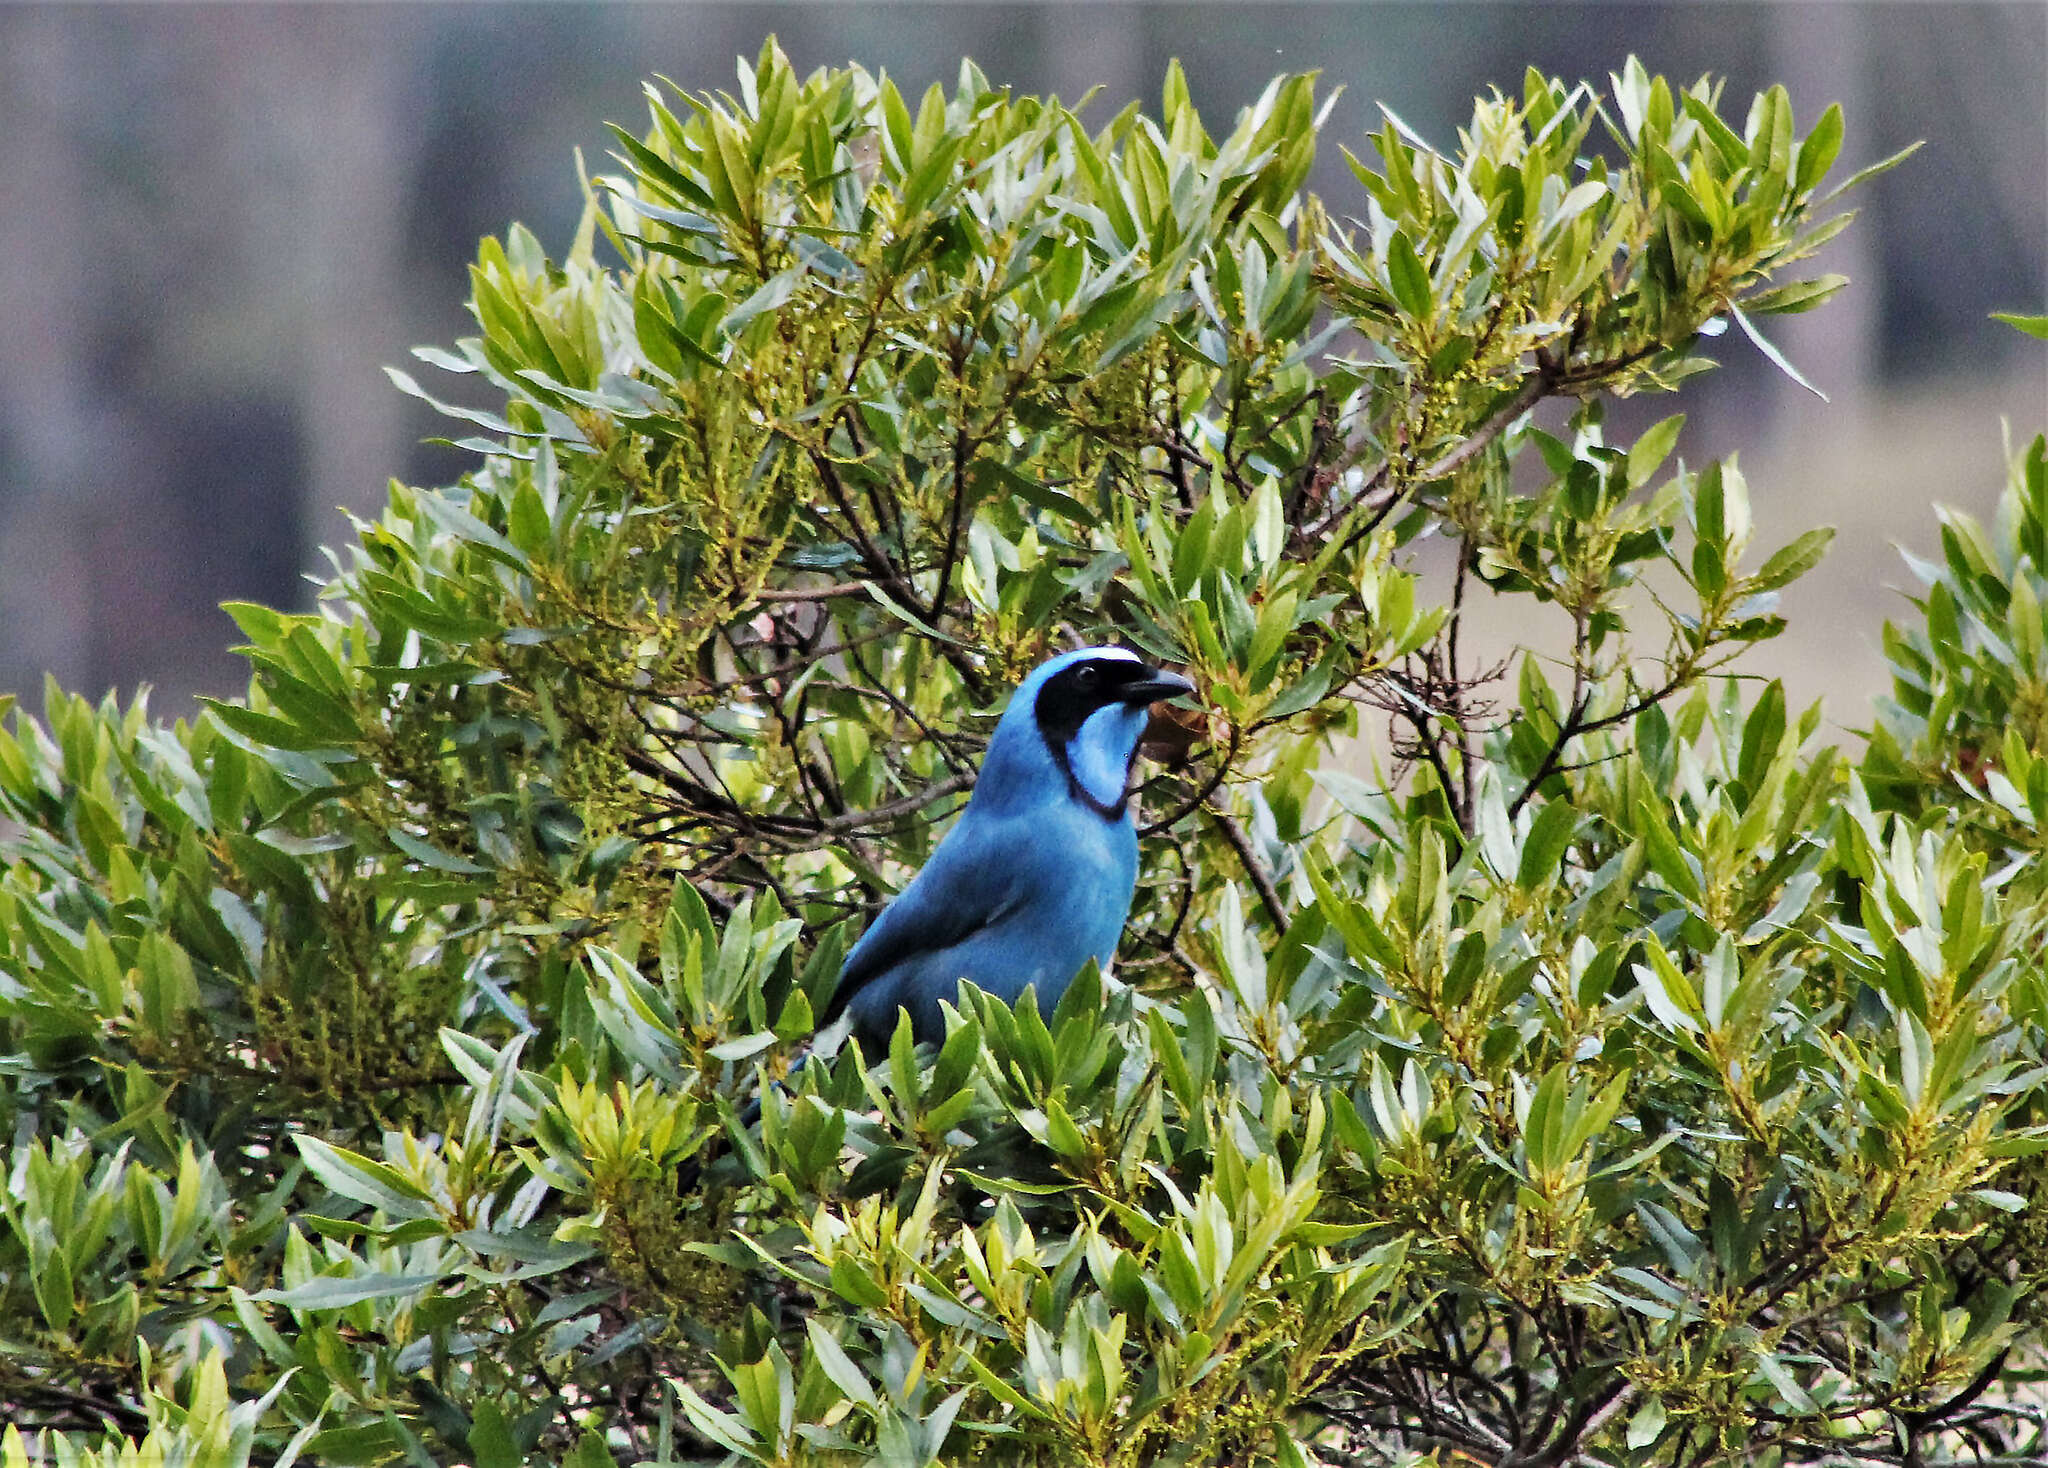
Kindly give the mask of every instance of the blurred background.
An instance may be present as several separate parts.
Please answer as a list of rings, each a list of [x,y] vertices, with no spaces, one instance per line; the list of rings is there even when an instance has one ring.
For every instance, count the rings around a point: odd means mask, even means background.
[[[1771,322],[1777,342],[1831,401],[1808,396],[1733,334],[1712,345],[1725,370],[1687,385],[1687,458],[1741,450],[1762,536],[1772,545],[1817,522],[1842,527],[1830,561],[1787,599],[1792,631],[1749,666],[1785,678],[1795,706],[1825,695],[1834,722],[1858,726],[1883,679],[1878,630],[1909,578],[1893,546],[1934,543],[1933,501],[1986,513],[2003,481],[2002,415],[2018,439],[2048,422],[2048,349],[1986,319],[1989,311],[2048,307],[2048,4],[1792,4],[345,4],[17,5],[0,7],[0,692],[35,694],[44,671],[88,695],[152,684],[158,714],[186,713],[194,695],[242,690],[224,598],[304,607],[321,547],[350,537],[339,507],[373,511],[389,478],[450,483],[466,456],[421,442],[447,427],[383,376],[414,345],[466,334],[464,269],[480,237],[519,219],[560,250],[580,211],[576,149],[595,173],[608,169],[606,120],[642,125],[641,79],[660,72],[687,90],[732,86],[735,60],[775,33],[800,69],[854,60],[921,91],[972,56],[995,81],[1072,98],[1102,88],[1088,116],[1099,124],[1130,98],[1156,99],[1167,59],[1181,57],[1195,98],[1216,132],[1278,71],[1312,69],[1342,89],[1313,184],[1340,218],[1361,204],[1336,143],[1362,147],[1382,101],[1438,146],[1450,148],[1478,90],[1518,91],[1523,67],[1601,80],[1630,53],[1678,80],[1720,73],[1738,124],[1754,89],[1783,80],[1803,130],[1829,100],[1847,110],[1843,173],[1922,138],[1922,153],[1855,196],[1861,217],[1824,262],[1856,283],[1821,312]],[[1644,422],[1673,408],[1650,400],[1627,415]]]

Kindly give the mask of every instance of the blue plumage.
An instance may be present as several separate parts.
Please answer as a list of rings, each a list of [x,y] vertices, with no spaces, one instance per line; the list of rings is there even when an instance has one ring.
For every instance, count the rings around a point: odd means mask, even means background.
[[[1058,656],[1033,671],[1019,686],[996,727],[968,805],[923,869],[872,924],[848,956],[824,1024],[845,1014],[869,1054],[885,1046],[903,1008],[920,1040],[938,1040],[944,1031],[939,1002],[954,1000],[961,978],[1014,1003],[1031,984],[1048,1012],[1078,971],[1091,959],[1108,969],[1128,914],[1137,870],[1137,831],[1126,793],[1132,765],[1154,702],[1191,692],[1193,685],[1118,648],[1088,648]]]

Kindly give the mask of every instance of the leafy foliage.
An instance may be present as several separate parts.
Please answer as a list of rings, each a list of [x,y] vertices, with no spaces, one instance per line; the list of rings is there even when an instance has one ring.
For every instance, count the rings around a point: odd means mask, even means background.
[[[423,359],[476,382],[492,405],[447,402],[480,466],[454,487],[393,487],[304,616],[239,605],[251,690],[177,726],[56,691],[0,739],[0,1101],[12,1137],[0,1245],[0,1400],[20,1422],[0,1461],[278,1463],[1371,1462],[1437,1449],[1485,1463],[1928,1462],[1927,1452],[2040,1450],[2020,1395],[2038,1358],[2045,1032],[2037,837],[2047,805],[2042,442],[2022,454],[1995,533],[1950,516],[1917,623],[1887,637],[1899,680],[1865,751],[1843,753],[1774,685],[1745,700],[1716,670],[1781,627],[1775,597],[1823,553],[1824,530],[1758,555],[1740,470],[1675,460],[1681,418],[1609,444],[1602,399],[1681,384],[1707,332],[1813,306],[1841,282],[1785,276],[1841,224],[1820,195],[1843,132],[1832,107],[1801,137],[1779,88],[1731,125],[1712,82],[1678,90],[1632,63],[1604,93],[1531,75],[1438,153],[1388,117],[1343,220],[1300,191],[1323,122],[1308,78],[1282,78],[1217,139],[1171,71],[1157,119],[1132,108],[1091,132],[1066,107],[962,78],[915,101],[858,69],[798,77],[771,45],[730,96],[651,101],[559,263],[522,229],[483,244],[472,278],[479,336]],[[1016,676],[1071,640],[1120,640],[1192,671],[1203,704],[1157,729],[1142,891],[1115,980],[1084,974],[1050,1016],[963,988],[943,1046],[821,1056],[792,1076],[857,926],[924,858]],[[1549,607],[1571,634],[1563,657],[1476,666],[1459,632],[1479,589]],[[1351,739],[1386,711],[1393,767],[1364,779]]]

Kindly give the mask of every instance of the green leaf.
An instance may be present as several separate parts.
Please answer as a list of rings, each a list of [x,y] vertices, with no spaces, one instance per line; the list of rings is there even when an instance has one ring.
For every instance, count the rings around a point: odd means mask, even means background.
[[[1388,245],[1387,260],[1390,287],[1404,314],[1417,322],[1426,322],[1434,316],[1433,294],[1428,275],[1406,234],[1397,230]]]
[[[1759,1352],[1755,1358],[1757,1367],[1791,1412],[1802,1415],[1813,1414],[1819,1410],[1812,1398],[1798,1382],[1780,1359],[1773,1352]]]
[[[1574,837],[1578,823],[1578,813],[1565,801],[1557,800],[1543,804],[1523,845],[1517,872],[1517,886],[1534,888],[1553,879],[1559,874],[1560,864]]]
[[[1629,1448],[1639,1450],[1655,1443],[1662,1434],[1667,1420],[1666,1411],[1660,1398],[1650,1397],[1641,1404],[1631,1417],[1625,1433],[1625,1442]]]
[[[617,1461],[607,1446],[601,1433],[593,1429],[586,1429],[575,1447],[563,1461],[562,1468],[618,1468]]]
[[[1751,315],[1782,314],[1797,314],[1812,310],[1830,299],[1850,283],[1848,277],[1830,273],[1747,295],[1742,299]]]
[[[1819,201],[1823,205],[1827,204],[1868,180],[1891,170],[1915,154],[1924,145],[1924,141],[1916,141],[1892,155],[1860,170],[1838,185]]]
[[[1836,533],[1833,527],[1821,527],[1806,532],[1771,555],[1749,583],[1756,590],[1773,590],[1789,584],[1807,573],[1823,558]]]
[[[413,504],[444,529],[494,559],[517,570],[531,569],[526,556],[517,546],[444,494],[428,492],[414,495]]]
[[[1839,103],[1830,103],[1812,130],[1802,142],[1798,151],[1794,182],[1795,191],[1802,194],[1810,192],[1820,182],[1834,162],[1839,152],[1844,133],[1843,113]]]
[[[272,1289],[253,1294],[252,1299],[297,1310],[325,1310],[340,1309],[371,1299],[416,1296],[441,1282],[443,1276],[436,1274],[405,1275],[374,1271],[363,1275],[343,1277],[320,1276],[289,1289]]]
[[[393,844],[406,855],[432,869],[460,875],[477,875],[485,873],[488,869],[464,858],[441,850],[430,843],[400,829],[391,829],[385,833]]]
[[[331,747],[333,740],[303,730],[294,722],[252,709],[245,704],[202,698],[202,702],[216,720],[236,733],[258,744],[284,750],[303,751]]]
[[[1672,1030],[1693,1033],[1700,1032],[1699,1002],[1689,983],[1657,943],[1650,946],[1652,963],[1634,965],[1632,970],[1648,1005],[1658,1020]]]
[[[1683,413],[1666,417],[1640,435],[1628,451],[1627,482],[1632,489],[1644,486],[1668,458],[1687,419]]]
[[[31,1260],[30,1271],[37,1305],[47,1326],[61,1335],[68,1331],[76,1310],[73,1275],[67,1254],[60,1249],[47,1254],[39,1264]]]
[[[982,457],[973,463],[969,479],[978,498],[1005,492],[1036,508],[1079,524],[1093,524],[1098,518],[1073,497],[995,459]]]
[[[1828,400],[1825,394],[1804,377],[1778,349],[1763,336],[1740,307],[1730,302],[1728,313],[1754,345],[1787,377],[1824,402]]]
[[[867,1378],[846,1354],[843,1348],[826,1330],[819,1320],[813,1316],[806,1324],[813,1358],[832,1382],[847,1398],[871,1410],[878,1410],[879,1402]]]
[[[385,1164],[310,1136],[303,1135],[293,1138],[310,1171],[331,1190],[364,1205],[381,1210],[395,1218],[419,1218],[431,1214],[431,1195],[393,1168]]]
[[[2048,314],[2026,314],[2007,312],[1992,312],[1992,319],[2002,322],[2038,339],[2048,340]]]
[[[523,1468],[524,1456],[515,1445],[510,1428],[498,1404],[488,1399],[477,1401],[472,1411],[472,1424],[467,1435],[467,1445],[474,1461],[474,1468]]]

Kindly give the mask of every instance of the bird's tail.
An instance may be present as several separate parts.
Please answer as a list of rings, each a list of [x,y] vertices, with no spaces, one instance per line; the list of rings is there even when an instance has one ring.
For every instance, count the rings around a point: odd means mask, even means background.
[[[763,1108],[765,1090],[756,1094],[739,1112],[738,1119],[742,1126],[751,1129],[759,1124]],[[813,1053],[807,1047],[795,1057],[785,1077],[778,1081],[768,1082],[769,1087],[780,1089],[795,1081]]]

